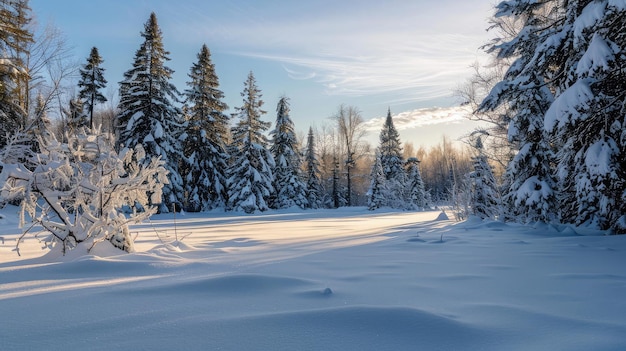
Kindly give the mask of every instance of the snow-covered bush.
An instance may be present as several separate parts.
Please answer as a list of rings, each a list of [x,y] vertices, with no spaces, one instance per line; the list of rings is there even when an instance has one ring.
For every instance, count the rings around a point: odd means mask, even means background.
[[[68,137],[68,143],[61,143],[53,139],[30,160],[35,167],[26,167],[24,163],[5,163],[0,176],[0,184],[5,184],[0,191],[0,203],[16,198],[22,198],[20,210],[20,223],[25,235],[39,226],[51,234],[48,241],[52,246],[59,245],[63,253],[80,245],[86,245],[88,250],[99,242],[107,240],[115,247],[129,252],[133,251],[133,243],[128,230],[128,224],[140,222],[156,212],[157,208],[149,204],[161,203],[161,187],[167,182],[167,172],[160,159],[144,160],[146,154],[140,144],[134,149],[125,148],[116,154],[109,136],[97,133],[91,134],[82,133]],[[142,208],[143,212],[134,212],[127,216],[123,208]]]

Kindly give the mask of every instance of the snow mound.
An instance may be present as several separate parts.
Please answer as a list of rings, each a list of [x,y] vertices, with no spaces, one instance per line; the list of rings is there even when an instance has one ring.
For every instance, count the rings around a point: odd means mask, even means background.
[[[449,220],[449,218],[446,213],[442,211],[435,220],[436,221],[442,221]]]

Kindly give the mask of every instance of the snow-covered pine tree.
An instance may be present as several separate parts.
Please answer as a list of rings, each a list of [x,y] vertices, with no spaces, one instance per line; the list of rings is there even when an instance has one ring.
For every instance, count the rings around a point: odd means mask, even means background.
[[[306,186],[303,180],[301,167],[302,165],[300,152],[295,130],[294,124],[289,115],[290,111],[289,99],[284,96],[279,99],[276,110],[277,114],[275,128],[270,134],[272,138],[272,144],[270,148],[275,164],[273,168],[273,183],[274,191],[271,206],[276,209],[287,208],[297,206],[303,209],[309,206],[307,198]]]
[[[426,193],[423,180],[421,174],[419,167],[419,160],[415,157],[410,157],[407,161],[408,168],[407,171],[407,190],[406,192],[408,196],[408,209],[415,210],[424,210],[428,205],[426,199]]]
[[[29,14],[30,10],[27,1],[22,0],[18,1],[0,1],[0,49],[0,149],[7,144],[9,138],[20,130],[26,127],[27,114],[26,103],[24,96],[24,82],[28,81],[29,77],[27,65],[23,57],[27,51],[27,47],[33,42],[33,36],[29,29],[30,18]]]
[[[77,86],[80,88],[78,97],[83,103],[83,107],[87,109],[88,127],[92,130],[94,127],[93,122],[94,108],[97,103],[103,103],[107,101],[106,97],[99,91],[106,87],[107,82],[104,76],[104,68],[100,66],[103,62],[102,56],[100,56],[97,48],[93,47],[85,65],[80,70],[80,79]]]
[[[510,16],[523,24],[516,37],[506,42],[497,39],[486,51],[496,54],[498,59],[510,59],[514,60],[504,76],[503,80],[497,84],[479,106],[478,111],[496,111],[505,106],[511,119],[508,130],[509,141],[517,148],[517,153],[509,163],[504,177],[508,186],[504,191],[503,201],[506,219],[524,223],[537,222],[552,222],[557,216],[557,208],[555,189],[556,185],[552,168],[555,159],[547,134],[544,130],[543,117],[553,100],[553,95],[547,83],[547,77],[541,75],[535,70],[529,70],[525,68],[533,58],[535,51],[541,40],[554,31],[555,9],[540,2],[530,2],[523,0],[501,2],[496,8],[496,18]],[[497,22],[502,25],[509,22]]]
[[[379,150],[376,151],[375,159],[370,176],[371,181],[369,190],[367,194],[368,198],[368,210],[374,210],[387,205],[388,201],[389,192],[387,188],[387,180],[385,177],[385,173],[382,164],[381,155]]]
[[[26,127],[25,132],[29,139],[29,143],[33,152],[37,153],[46,148],[48,143],[54,139],[54,136],[51,130],[51,121],[48,115],[48,108],[43,96],[40,93],[37,97],[35,109],[35,116],[28,126]]]
[[[320,176],[319,163],[316,152],[315,140],[312,127],[310,127],[307,138],[307,143],[305,155],[306,183],[307,198],[309,207],[315,209],[323,207],[324,190],[321,184]]]
[[[17,159],[9,155],[24,151],[19,138],[13,139],[18,143],[7,146],[8,150],[1,157],[5,163],[0,176],[0,184],[4,184],[0,192],[0,204],[17,198],[21,200],[20,215],[21,227],[29,219],[32,223],[24,232],[25,236],[34,225],[40,226],[51,234],[47,242],[52,245],[59,244],[63,253],[82,245],[89,251],[98,242],[108,241],[115,247],[128,252],[133,251],[133,240],[128,229],[129,224],[142,222],[157,210],[149,205],[148,196],[161,197],[160,190],[165,181],[167,172],[157,157],[145,162],[146,155],[140,144],[134,150],[125,148],[118,154],[114,151],[112,142],[107,135],[96,130],[91,134],[68,135],[68,141],[65,145],[52,138],[40,152],[28,160],[32,164],[25,164],[21,162],[7,163]],[[127,216],[122,209],[126,206],[133,206],[139,204],[144,211]]]
[[[380,154],[380,160],[386,181],[385,186],[387,190],[386,199],[386,205],[395,208],[405,208],[407,199],[405,194],[406,180],[402,147],[400,140],[399,134],[394,125],[390,109],[389,110],[385,122],[379,136],[380,144],[378,149]]]
[[[188,88],[185,92],[186,97],[185,108],[187,116],[186,139],[184,143],[185,164],[181,170],[186,196],[185,208],[189,211],[205,211],[226,206],[227,198],[227,192],[226,183],[228,167],[228,155],[226,149],[228,134],[228,117],[224,112],[228,107],[222,100],[225,96],[219,88],[219,81],[207,46],[203,45],[197,57],[198,61],[192,65],[189,75]]]
[[[573,207],[564,207],[563,220],[578,225],[585,225],[618,233],[626,233],[626,122],[626,100],[623,95],[626,90],[626,36],[623,31],[626,24],[626,2],[609,0],[585,1],[566,1],[563,11],[564,15],[556,33],[542,42],[536,53],[532,68],[542,72],[553,72],[556,97],[545,116],[545,129],[551,133],[552,140],[559,141],[558,173],[562,194],[562,201],[574,203]]]
[[[257,211],[265,211],[269,209],[268,202],[270,196],[274,190],[272,185],[273,181],[272,169],[275,165],[272,155],[267,148],[269,143],[266,137],[263,133],[269,129],[271,123],[262,121],[261,116],[267,112],[260,109],[263,104],[261,92],[256,83],[253,73],[250,72],[244,86],[244,90],[241,94],[243,98],[243,105],[236,108],[239,120],[232,130],[231,165],[229,169],[228,188],[228,209],[250,213]]]
[[[474,215],[482,219],[496,219],[500,212],[500,201],[498,189],[492,169],[488,162],[486,155],[484,154],[482,142],[478,137],[476,144],[477,155],[474,157],[473,164],[474,171],[470,173],[471,183],[471,210]]]
[[[66,116],[67,126],[67,130],[70,134],[74,134],[78,133],[81,128],[89,127],[90,124],[88,115],[84,113],[84,105],[80,98],[72,98],[69,102],[69,109],[63,109],[63,111]]]
[[[527,61],[512,67],[518,71],[517,77],[537,77],[537,81],[520,79],[519,83],[538,87],[544,84],[555,96],[545,113],[543,124],[551,144],[558,150],[556,168],[560,221],[567,223],[590,226],[601,229],[610,229],[617,233],[626,233],[626,164],[624,160],[626,153],[624,110],[625,70],[624,55],[626,40],[623,29],[626,24],[626,3],[622,1],[603,0],[549,1],[503,1],[498,7],[504,15],[517,16],[527,13],[536,14],[536,22],[548,21],[540,26],[525,27],[508,46],[513,49],[526,52]],[[531,104],[522,108],[532,109]]]
[[[163,197],[159,206],[159,212],[168,212],[173,209],[181,209],[184,198],[182,179],[179,173],[179,163],[183,158],[184,128],[185,124],[184,117],[180,109],[173,104],[178,101],[179,93],[175,86],[170,82],[173,70],[165,66],[169,52],[165,51],[163,44],[161,31],[158,25],[156,15],[152,12],[140,35],[145,39],[136,53],[132,68],[124,73],[124,79],[120,84],[120,92],[119,113],[116,118],[117,148],[134,148],[138,145],[142,145],[146,152],[148,161],[154,157],[159,157],[165,162],[165,166],[168,171],[168,183],[163,186]]]

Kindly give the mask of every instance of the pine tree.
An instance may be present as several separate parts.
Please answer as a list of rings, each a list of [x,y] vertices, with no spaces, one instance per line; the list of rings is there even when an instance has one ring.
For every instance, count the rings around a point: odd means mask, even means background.
[[[368,191],[368,210],[374,210],[384,206],[388,203],[388,199],[389,193],[387,187],[387,181],[385,177],[385,173],[382,164],[381,153],[377,150],[375,157],[375,159],[370,176],[371,181],[369,190]]]
[[[500,210],[499,192],[492,169],[488,162],[483,150],[481,139],[479,138],[476,143],[477,155],[474,157],[473,164],[474,171],[469,175],[472,181],[471,192],[471,208],[474,215],[482,219],[496,219],[499,214]]]
[[[422,210],[427,207],[426,194],[424,184],[419,167],[419,159],[412,157],[407,160],[408,167],[407,174],[407,190],[406,192],[408,196],[408,208],[414,210]]]
[[[51,121],[48,115],[48,107],[42,95],[39,94],[36,101],[35,114],[34,118],[26,128],[25,132],[28,137],[31,148],[34,153],[38,153],[45,149],[48,144],[53,140],[54,136],[51,130]]]
[[[158,211],[167,212],[171,209],[181,209],[184,198],[182,180],[178,171],[179,167],[179,161],[183,158],[182,145],[184,138],[183,130],[185,123],[181,110],[173,104],[178,101],[179,92],[170,81],[173,71],[165,65],[165,61],[169,60],[168,53],[163,46],[161,30],[158,25],[156,16],[153,12],[140,35],[145,39],[135,55],[133,66],[130,70],[124,73],[124,79],[120,84],[120,93],[119,114],[116,118],[117,144],[118,150],[123,147],[134,148],[138,145],[142,145],[147,155],[146,159],[160,157],[165,163],[165,167],[169,173],[168,178],[169,183],[163,186],[163,195]]]
[[[250,72],[244,86],[244,90],[241,94],[243,98],[243,106],[236,108],[239,121],[232,130],[231,165],[229,172],[228,187],[229,209],[249,213],[268,210],[268,200],[274,190],[272,185],[273,181],[272,169],[275,165],[272,155],[267,149],[269,142],[263,133],[269,129],[271,123],[261,121],[261,116],[267,112],[260,109],[263,104],[261,92],[258,88],[253,73]]]
[[[89,117],[84,112],[84,105],[80,98],[71,98],[69,104],[69,108],[63,111],[66,116],[67,122],[67,129],[70,134],[74,134],[78,133],[81,128],[89,127]]]
[[[104,76],[104,69],[100,66],[103,62],[97,48],[93,47],[87,60],[87,62],[80,70],[80,78],[78,85],[80,89],[78,97],[82,100],[85,108],[87,108],[88,125],[90,129],[94,128],[93,122],[94,110],[94,106],[98,103],[105,103],[107,100],[100,90],[106,87],[107,82]]]
[[[556,185],[551,166],[555,159],[546,133],[544,129],[543,118],[554,98],[552,93],[546,83],[546,79],[535,70],[524,69],[533,59],[535,51],[541,40],[552,33],[555,14],[551,13],[542,3],[515,0],[500,3],[497,7],[496,17],[513,16],[524,22],[518,36],[506,42],[497,42],[491,45],[488,51],[497,53],[499,59],[515,59],[506,73],[503,80],[495,86],[479,107],[479,111],[495,111],[502,106],[507,106],[511,120],[509,124],[508,137],[510,142],[517,147],[517,153],[508,165],[505,177],[507,184],[503,200],[507,209],[506,218],[524,223],[537,222],[550,222],[555,219],[557,208],[555,190]]]
[[[323,207],[323,196],[324,190],[321,184],[320,175],[319,164],[316,153],[315,140],[312,128],[309,128],[305,157],[306,181],[307,198],[310,208],[316,209]]]
[[[7,137],[17,134],[19,129],[26,127],[27,113],[24,91],[24,83],[29,80],[28,68],[23,57],[28,53],[28,47],[33,41],[33,34],[29,31],[30,11],[27,0],[17,0],[0,2],[0,57],[0,148],[7,144]]]
[[[379,148],[381,165],[385,179],[385,185],[388,191],[386,195],[386,204],[393,208],[404,208],[406,205],[406,197],[404,193],[406,178],[402,148],[399,135],[394,125],[391,113],[389,108],[385,122],[379,136],[380,142]]]
[[[219,88],[219,81],[207,46],[203,45],[201,51],[197,56],[198,60],[191,68],[189,75],[190,80],[187,84],[189,88],[185,92],[186,97],[185,108],[188,122],[186,130],[187,137],[184,144],[185,164],[181,172],[183,177],[186,196],[186,210],[191,211],[206,211],[225,206],[227,201],[227,192],[226,183],[228,167],[227,160],[226,142],[228,137],[228,118],[223,112],[229,107],[222,101],[224,94]]]
[[[296,137],[294,124],[289,115],[290,111],[289,99],[283,96],[279,100],[277,107],[277,113],[275,129],[270,134],[272,138],[272,144],[270,150],[274,159],[275,163],[273,170],[274,180],[273,184],[274,192],[272,207],[277,209],[286,208],[297,206],[303,209],[309,206],[306,191],[306,186],[302,179],[301,169],[302,163],[297,139]]]
[[[556,155],[557,194],[559,214],[562,222],[589,226],[626,234],[626,167],[623,161],[626,154],[624,107],[625,60],[626,36],[623,29],[626,24],[626,8],[623,2],[608,0],[581,0],[562,2],[557,0],[539,1],[502,1],[497,7],[500,15],[527,18],[524,27],[513,40],[502,47],[523,59],[514,61],[508,81],[519,86],[517,93],[528,95],[528,101],[520,100],[518,111],[530,110],[531,114],[543,114],[543,128],[548,133],[541,142],[554,146],[558,151]],[[528,169],[525,164],[542,164],[543,160],[521,154],[512,171]],[[531,144],[524,144],[520,150],[532,156]],[[544,98],[549,94],[541,92],[540,87],[554,95],[553,102]],[[527,199],[538,194],[531,185],[519,189],[532,189]],[[530,130],[521,125],[513,125],[522,133]],[[534,106],[535,101],[549,101],[547,105]],[[533,185],[541,184],[541,192],[546,182],[535,181]],[[541,124],[531,121],[532,129]]]
[[[536,60],[533,68],[541,72],[557,71],[554,75],[556,98],[545,115],[545,127],[552,139],[559,141],[558,174],[562,202],[576,204],[571,207],[561,206],[563,220],[578,225],[585,225],[618,233],[626,233],[626,128],[624,94],[626,87],[626,62],[623,55],[626,50],[626,36],[623,29],[626,24],[626,5],[622,2],[600,0],[596,1],[568,1],[563,10],[564,14],[557,33],[545,40],[535,53]]]

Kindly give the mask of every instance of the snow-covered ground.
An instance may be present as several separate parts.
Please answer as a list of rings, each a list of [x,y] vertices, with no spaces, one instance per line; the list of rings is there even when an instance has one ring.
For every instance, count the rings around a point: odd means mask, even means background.
[[[272,212],[260,215],[222,213],[178,215],[175,222],[172,214],[154,216],[151,222],[131,229],[136,235],[136,254],[120,254],[105,245],[96,248],[91,256],[76,252],[62,258],[45,252],[41,243],[29,235],[21,246],[21,258],[12,250],[18,233],[15,207],[0,212],[0,350],[392,350],[626,350],[626,236],[577,235],[573,230],[544,226],[533,228],[472,220],[460,223],[437,219],[440,213],[371,212],[359,207],[336,210]]]

